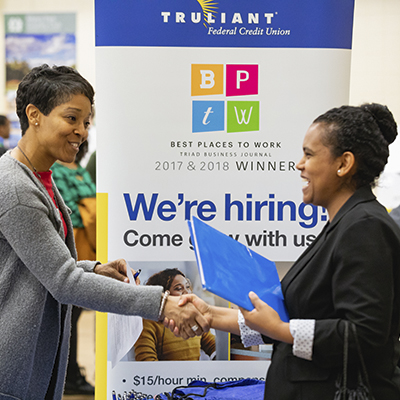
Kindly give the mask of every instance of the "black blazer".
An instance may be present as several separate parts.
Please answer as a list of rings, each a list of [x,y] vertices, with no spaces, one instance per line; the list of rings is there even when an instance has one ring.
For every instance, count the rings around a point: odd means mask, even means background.
[[[331,223],[327,224],[319,235],[288,272],[282,281],[282,287],[290,319],[316,319],[312,362],[293,356],[291,345],[279,342],[275,344],[271,364],[267,375],[265,400],[309,400],[334,399],[336,377],[342,369],[344,320],[349,320],[355,323],[366,363],[375,400],[400,400],[400,369],[396,367],[400,352],[399,334],[400,328],[400,231],[383,206],[377,202],[369,187],[362,187],[352,196],[339,211]],[[350,357],[355,360],[355,353],[351,351]]]

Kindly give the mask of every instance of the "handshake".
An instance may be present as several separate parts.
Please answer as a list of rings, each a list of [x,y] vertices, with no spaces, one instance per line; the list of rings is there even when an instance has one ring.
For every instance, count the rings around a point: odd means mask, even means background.
[[[240,335],[240,330],[238,320],[238,309],[235,309],[223,307],[211,306],[194,294],[186,291],[187,294],[164,296],[159,319],[177,336],[187,339],[195,336],[199,336],[206,332],[211,328]],[[249,297],[255,309],[250,311],[240,308],[241,313],[242,313],[247,327],[273,339],[289,343],[293,343],[293,338],[290,332],[289,323],[282,321],[278,313],[266,303],[259,298],[254,292],[250,292]],[[127,275],[127,270],[128,266],[125,260],[119,259],[108,263],[96,265],[94,272],[124,282],[129,282]],[[136,278],[136,284],[140,283],[139,278]],[[163,289],[170,289],[166,287]]]
[[[160,320],[162,320],[165,326],[171,330],[175,335],[187,339],[194,336],[199,336],[208,331],[213,325],[212,307],[194,294],[185,294],[181,296],[170,296],[168,297],[162,314]]]
[[[194,294],[186,294],[179,297],[169,296],[164,309],[163,320],[164,326],[168,327],[176,336],[180,336],[185,339],[207,332],[211,328],[232,333],[237,335],[241,335],[238,320],[238,309],[235,309],[223,307],[211,306]],[[292,344],[293,340],[289,327],[289,323],[282,321],[278,313],[272,308],[258,297],[254,292],[250,292],[249,296],[255,308],[251,311],[240,308],[241,313],[242,313],[247,327],[273,339]]]
[[[194,294],[186,294],[179,297],[170,296],[165,306],[163,317],[164,326],[168,327],[176,336],[180,336],[185,339],[207,332],[211,328],[232,333],[237,335],[241,335],[238,320],[238,309],[235,309],[223,307],[211,306]],[[250,292],[249,296],[255,308],[251,311],[240,308],[244,318],[246,326],[253,330],[265,335],[273,339],[293,344],[293,338],[290,332],[289,323],[283,322],[277,312],[257,296],[254,292]]]

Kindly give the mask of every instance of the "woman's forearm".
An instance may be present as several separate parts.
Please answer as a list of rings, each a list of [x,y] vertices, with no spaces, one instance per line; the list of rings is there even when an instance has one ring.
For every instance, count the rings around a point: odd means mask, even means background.
[[[238,322],[238,310],[229,308],[213,306],[210,306],[210,311],[212,318],[211,323],[211,327],[217,330],[225,331],[226,332],[230,332],[237,335],[240,335],[240,332]]]

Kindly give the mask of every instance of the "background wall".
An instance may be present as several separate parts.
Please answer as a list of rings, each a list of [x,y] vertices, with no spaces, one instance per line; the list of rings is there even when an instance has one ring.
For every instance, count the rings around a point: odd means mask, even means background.
[[[359,105],[365,102],[376,102],[388,105],[400,127],[400,10],[400,0],[356,0],[351,74],[350,85],[350,104]],[[387,208],[392,208],[400,204],[400,137],[389,147],[391,153],[388,164],[376,190],[379,199]]]
[[[389,107],[400,124],[400,15],[400,0],[356,0],[350,90],[350,104],[358,105],[364,102],[379,102],[385,104]],[[86,77],[96,88],[95,71],[94,0],[0,0],[0,30],[1,34],[0,41],[0,94],[4,94],[5,90],[5,62],[4,35],[4,22],[3,13],[16,13],[75,12],[77,17],[76,21],[77,25],[76,35],[77,45],[77,67],[81,74]],[[381,183],[377,189],[377,193],[380,199],[387,207],[391,208],[400,203],[400,139],[391,146],[391,155]],[[4,95],[0,96],[0,114],[4,109]]]
[[[95,50],[94,27],[94,0],[0,0],[0,79],[0,114],[4,112],[5,104],[4,94],[5,92],[5,47],[3,38],[5,37],[4,18],[4,14],[17,13],[76,13],[76,44],[77,52],[76,57],[78,71],[95,86]]]

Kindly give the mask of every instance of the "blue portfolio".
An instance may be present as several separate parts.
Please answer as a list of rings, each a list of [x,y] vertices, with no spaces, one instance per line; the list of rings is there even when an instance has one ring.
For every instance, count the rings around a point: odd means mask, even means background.
[[[210,226],[194,216],[188,223],[203,289],[207,290],[245,309],[250,310],[254,308],[248,296],[249,291],[253,291],[265,302],[277,311],[283,321],[288,322],[289,318],[285,305],[280,282],[275,263],[260,255],[239,242]]]

